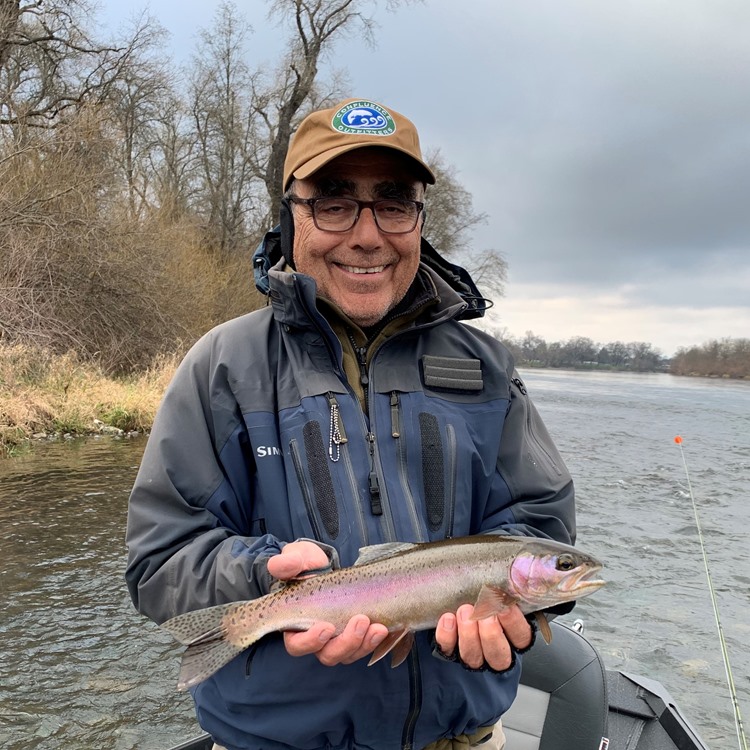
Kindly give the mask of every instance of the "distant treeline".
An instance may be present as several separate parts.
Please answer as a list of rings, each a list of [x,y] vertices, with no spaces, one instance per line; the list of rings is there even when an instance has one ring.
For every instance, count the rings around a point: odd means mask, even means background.
[[[750,339],[724,339],[689,348],[682,348],[670,359],[664,356],[660,350],[645,342],[624,342],[618,341],[601,344],[585,337],[574,337],[568,340],[548,343],[541,337],[528,331],[524,337],[518,338],[502,334],[498,335],[512,352],[519,366],[530,367],[612,370],[642,372],[667,372],[677,375],[734,378],[750,378]]]
[[[733,339],[729,338],[710,341],[700,346],[679,349],[671,361],[669,372],[676,375],[685,375],[730,378],[750,379],[750,339],[744,338]]]
[[[524,337],[499,336],[512,352],[518,365],[529,367],[624,370],[643,372],[666,371],[670,364],[660,351],[647,342],[626,342],[617,341],[604,344],[597,343],[587,337],[573,337],[568,340],[547,343],[542,337],[528,331]]]

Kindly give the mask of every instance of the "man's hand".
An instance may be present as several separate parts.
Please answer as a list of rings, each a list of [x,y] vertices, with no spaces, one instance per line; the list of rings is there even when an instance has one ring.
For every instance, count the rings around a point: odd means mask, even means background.
[[[372,624],[365,615],[356,615],[347,624],[345,628],[339,635],[335,635],[335,627],[332,623],[321,621],[314,623],[309,630],[301,632],[284,632],[285,647],[290,655],[295,656],[315,654],[321,663],[327,666],[351,663],[369,654],[384,640],[388,633],[387,628],[381,624]],[[326,554],[318,545],[308,541],[296,541],[285,545],[279,554],[268,559],[268,570],[271,575],[281,580],[288,580],[296,577],[308,570],[324,568],[329,562]]]
[[[506,670],[512,663],[511,645],[518,649],[525,649],[532,643],[532,629],[517,605],[498,615],[477,621],[470,620],[474,609],[472,605],[461,605],[456,614],[445,613],[438,622],[435,637],[440,648],[445,654],[452,655],[457,647],[461,660],[468,666],[475,669],[481,667],[485,662],[492,668],[498,671]]]
[[[280,553],[269,558],[267,565],[268,571],[271,575],[280,580],[287,580],[297,577],[305,571],[318,570],[329,565],[328,557],[322,548],[310,541],[297,541],[286,544]]]

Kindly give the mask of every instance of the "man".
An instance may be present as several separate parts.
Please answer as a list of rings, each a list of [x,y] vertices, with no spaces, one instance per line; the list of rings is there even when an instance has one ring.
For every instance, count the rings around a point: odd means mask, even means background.
[[[285,580],[332,565],[352,565],[362,546],[397,540],[424,541],[478,533],[535,534],[572,544],[575,524],[572,481],[515,372],[509,352],[493,338],[460,322],[482,314],[481,298],[466,271],[445,262],[421,236],[426,187],[435,177],[422,158],[417,131],[407,118],[374,102],[353,99],[311,114],[298,128],[286,158],[280,230],[269,233],[254,259],[257,286],[268,294],[271,305],[210,331],[187,355],[164,398],[132,493],[128,521],[128,583],[136,608],[159,623],[188,610],[265,595],[276,579]],[[383,659],[368,669],[366,657],[386,635],[385,627],[357,614],[337,636],[331,623],[317,622],[307,631],[268,636],[192,690],[200,722],[220,746],[235,750],[452,748],[479,744],[498,749],[504,744],[499,718],[516,696],[521,653],[533,642],[532,630],[518,608],[485,620],[473,621],[471,604],[443,615],[434,633],[419,632],[408,660],[395,670]]]

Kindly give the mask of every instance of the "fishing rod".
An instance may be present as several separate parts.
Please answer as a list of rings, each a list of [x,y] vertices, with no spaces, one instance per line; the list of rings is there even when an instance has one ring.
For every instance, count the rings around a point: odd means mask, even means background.
[[[692,488],[686,457],[682,446],[683,438],[678,435],[674,439],[680,450],[685,470],[689,495],[692,503],[699,540],[716,624],[719,636],[726,677],[729,687],[734,713],[735,724],[740,750],[749,750],[743,726],[738,699],[731,668],[727,646],[720,618],[717,600],[711,576],[705,544],[697,507]]]

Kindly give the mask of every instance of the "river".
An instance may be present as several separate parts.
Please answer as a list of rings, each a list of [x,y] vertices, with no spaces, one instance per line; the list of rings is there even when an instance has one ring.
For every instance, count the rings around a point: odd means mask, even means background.
[[[733,714],[682,455],[673,437],[681,435],[741,709],[746,717],[750,711],[750,501],[750,383],[653,375],[532,370],[521,373],[576,479],[578,494],[579,546],[605,559],[607,586],[577,606],[573,616],[584,619],[588,636],[610,666],[659,679],[675,697],[708,744],[717,750],[737,746]],[[114,750],[164,750],[199,732],[189,697],[174,691],[180,653],[171,638],[133,611],[122,579],[127,498],[145,443],[145,439],[92,439],[37,444],[26,455],[0,461],[0,746],[4,750],[57,750],[68,747]]]

